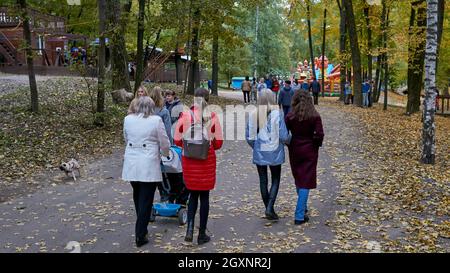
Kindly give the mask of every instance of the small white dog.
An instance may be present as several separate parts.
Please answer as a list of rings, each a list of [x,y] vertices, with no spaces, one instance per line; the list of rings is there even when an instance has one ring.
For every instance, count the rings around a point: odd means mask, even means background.
[[[66,176],[68,176],[70,172],[71,173],[74,180],[75,182],[76,180],[75,171],[78,171],[78,175],[81,176],[80,171],[80,166],[76,159],[71,159],[70,161],[62,163],[59,168],[66,173]]]

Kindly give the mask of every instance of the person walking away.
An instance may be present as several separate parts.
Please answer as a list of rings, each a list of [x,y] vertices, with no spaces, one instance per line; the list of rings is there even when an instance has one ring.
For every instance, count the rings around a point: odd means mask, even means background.
[[[368,107],[368,94],[370,89],[370,85],[367,79],[363,84],[362,87],[363,104],[363,107]]]
[[[272,78],[271,80],[270,76],[267,76],[266,81],[265,79],[266,86],[268,89],[272,89]]]
[[[162,95],[162,91],[161,87],[157,86],[149,91],[149,97],[154,101],[155,105],[154,114],[158,116],[162,119],[166,132],[171,144],[173,144],[172,131],[172,126],[170,114],[168,110],[164,106],[164,100]],[[160,196],[160,203],[164,203],[169,201],[170,194],[164,185],[169,185],[165,175],[163,178],[163,183],[158,184],[158,189]]]
[[[300,91],[301,89],[301,84],[299,84],[299,80],[297,79],[295,79],[294,82],[293,87],[292,87],[294,92]]]
[[[273,77],[272,83],[272,87],[271,90],[272,90],[275,97],[276,102],[278,100],[278,96],[280,89],[280,84],[276,77]]]
[[[252,80],[251,91],[251,95],[250,93],[251,98],[251,102],[252,101],[256,102],[257,100],[257,84],[255,76]]]
[[[124,120],[124,125],[123,129],[126,146],[125,150],[122,174],[122,179],[126,181],[130,181],[133,191],[133,199],[137,216],[135,227],[135,238],[136,246],[140,247],[148,243],[148,231],[147,226],[149,222],[153,203],[154,195],[157,185],[161,183],[162,177],[160,162],[160,154],[167,156],[169,155],[170,142],[161,118],[153,114],[155,105],[151,98],[143,96],[138,99],[132,114],[127,115]]]
[[[208,86],[208,90],[210,94],[212,93],[212,89],[213,81],[212,80],[208,80],[207,84]]]
[[[350,102],[350,101],[352,94],[352,88],[350,82],[347,81],[345,84],[344,95],[345,96],[344,98],[344,102],[347,106]]]
[[[285,82],[285,86],[284,87],[280,92],[280,94],[278,102],[280,106],[284,113],[284,116],[286,116],[289,112],[291,108],[291,104],[293,95],[294,95],[294,91],[290,84],[292,83],[289,80]]]
[[[285,161],[285,157],[284,144],[289,141],[289,137],[281,110],[278,108],[271,90],[269,89],[262,89],[258,102],[258,108],[250,114],[246,127],[246,140],[253,150],[253,163],[256,165],[260,182],[260,190],[263,202],[265,206],[265,216],[270,220],[278,220],[279,218],[274,209],[279,187],[281,175],[281,166]],[[271,176],[271,181],[270,192],[268,188],[268,168],[270,168]]]
[[[301,89],[302,89],[307,92],[309,91],[309,84],[307,79],[304,79],[302,85],[301,84]]]
[[[318,105],[318,99],[321,89],[320,83],[318,82],[316,78],[313,78],[313,81],[310,86],[310,92],[312,92],[314,99],[314,105]]]
[[[166,131],[171,143],[173,143],[173,140],[171,132],[171,125],[172,127],[170,112],[164,106],[165,101],[164,100],[162,87],[157,86],[155,87],[149,91],[149,97],[154,101],[155,105],[155,115],[157,115],[161,117],[165,126]]]
[[[209,149],[205,160],[185,156],[186,149],[183,152],[182,160],[183,172],[183,176],[186,186],[190,193],[188,208],[188,220],[185,241],[192,242],[194,229],[195,217],[198,205],[198,201],[200,198],[200,227],[197,242],[200,245],[209,242],[210,238],[206,233],[209,210],[209,199],[210,191],[214,189],[216,181],[216,151],[222,147],[223,141],[222,129],[216,113],[207,111],[206,107],[209,100],[209,93],[206,89],[200,88],[194,92],[194,103],[189,110],[182,113],[176,127],[174,140],[176,145],[184,148],[186,133],[191,134],[190,130],[194,123],[200,123],[207,132],[207,136],[209,140]]]
[[[290,162],[292,173],[294,177],[298,197],[295,215],[295,219],[294,224],[299,225],[308,222],[309,218],[307,215],[307,203],[310,190],[317,188],[317,168],[319,149],[322,145],[324,134],[321,118],[319,114],[314,107],[310,93],[305,92],[296,92],[293,98],[292,110],[285,118],[287,128],[293,137],[288,145]]]
[[[245,79],[242,84],[241,87],[244,97],[244,103],[250,103],[250,97],[251,87],[251,83],[248,76],[246,76]]]

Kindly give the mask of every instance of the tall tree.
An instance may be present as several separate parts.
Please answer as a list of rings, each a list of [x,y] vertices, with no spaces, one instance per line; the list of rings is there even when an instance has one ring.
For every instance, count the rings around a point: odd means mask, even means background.
[[[109,24],[108,32],[111,37],[110,41],[111,53],[112,75],[112,88],[115,90],[125,88],[127,91],[131,91],[128,69],[128,58],[125,43],[125,38],[124,31],[126,27],[126,12],[129,7],[129,3],[122,7],[120,0],[107,0],[107,8]]]
[[[138,24],[137,39],[137,53],[136,57],[137,67],[135,77],[135,82],[134,91],[136,92],[141,84],[143,80],[144,60],[144,33],[145,29],[144,25],[145,17],[145,6],[146,0],[139,0]]]
[[[384,56],[384,101],[383,110],[387,110],[388,102],[388,94],[389,74],[389,70],[388,53],[388,49],[387,45],[388,39],[389,16],[389,12],[390,12],[386,2],[388,0],[383,0],[383,8],[386,8],[386,16],[384,19],[382,31],[383,31],[383,40],[384,46],[383,44]]]
[[[216,31],[213,35],[212,56],[212,95],[218,96],[218,90],[219,70],[219,55],[218,57],[219,51],[219,31]]]
[[[442,39],[443,30],[444,18],[445,4],[445,0],[439,0],[438,5],[438,41],[437,54],[436,67],[436,71],[438,70],[439,58],[440,47]],[[445,90],[448,91],[448,90],[449,89]]]
[[[351,0],[343,0],[343,4],[346,16],[346,24],[347,24],[350,43],[352,59],[353,75],[354,80],[353,81],[353,87],[356,105],[361,106],[362,104],[362,76],[361,59],[361,55],[358,41],[358,37],[355,19],[352,2]]]
[[[311,30],[311,2],[310,0],[306,0],[307,14],[308,33],[309,48],[310,54],[311,65],[312,69],[313,76],[316,80],[317,79],[316,75],[314,58],[313,45]]]
[[[370,18],[370,14],[371,8],[370,10],[370,6],[366,1],[366,5],[364,9],[364,15],[366,19],[367,37],[367,54],[368,72],[367,78],[371,83],[372,79],[372,72],[373,68],[372,63],[372,30]],[[373,93],[375,92],[371,92],[371,96],[370,100],[371,104],[373,101]]]
[[[340,44],[339,42],[340,47],[339,51],[340,69],[340,100],[343,101],[345,96],[344,95],[345,86],[346,82],[346,67],[347,63],[346,40],[347,35],[346,32],[347,31],[345,13],[343,5],[341,4],[341,0],[337,0],[338,8],[339,6],[340,16],[340,23],[339,27],[340,39]]]
[[[408,100],[406,110],[406,114],[412,114],[420,110],[420,97],[423,84],[423,70],[425,55],[426,29],[426,0],[419,0],[411,3],[411,8],[409,32],[408,61]]]
[[[427,32],[426,41],[425,64],[425,95],[423,119],[422,144],[423,145],[421,162],[427,164],[434,164],[435,162],[436,141],[435,130],[435,117],[436,105],[435,103],[437,94],[436,81],[436,67],[438,44],[438,17],[439,5],[438,0],[427,0]]]
[[[105,43],[106,21],[106,4],[105,0],[98,0],[99,31],[99,39],[100,44],[98,50],[98,79],[97,102],[97,107],[96,111],[100,115],[96,115],[96,119],[94,121],[95,125],[102,126],[104,123],[104,118],[101,113],[105,113],[105,63],[106,47]]]
[[[324,9],[323,20],[323,31],[322,50],[322,68],[321,72],[322,78],[322,85],[321,83],[322,91],[322,97],[324,97],[325,87],[325,56],[326,38],[326,25],[327,13],[327,9],[326,4],[323,5],[325,5]]]
[[[187,93],[193,95],[196,88],[200,86],[200,66],[199,62],[200,34],[201,12],[199,3],[194,3],[194,12],[192,22],[192,29],[191,52],[191,58],[190,62],[189,73],[188,86]]]
[[[38,94],[37,85],[35,75],[33,60],[33,54],[31,34],[30,25],[30,19],[28,13],[27,5],[26,0],[18,0],[17,2],[19,6],[21,11],[21,15],[23,22],[23,30],[25,42],[26,46],[25,51],[27,62],[28,73],[31,98],[31,112],[39,112]]]

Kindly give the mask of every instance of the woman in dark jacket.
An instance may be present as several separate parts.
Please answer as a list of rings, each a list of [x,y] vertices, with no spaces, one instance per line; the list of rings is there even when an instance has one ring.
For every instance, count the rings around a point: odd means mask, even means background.
[[[290,164],[295,181],[298,197],[297,205],[295,215],[295,224],[300,225],[310,220],[306,214],[307,210],[307,202],[310,189],[316,189],[318,155],[319,149],[322,145],[324,135],[321,117],[314,107],[311,95],[307,92],[303,91],[295,92],[292,103],[292,110],[285,118],[287,128],[292,133],[292,138],[289,147]]]

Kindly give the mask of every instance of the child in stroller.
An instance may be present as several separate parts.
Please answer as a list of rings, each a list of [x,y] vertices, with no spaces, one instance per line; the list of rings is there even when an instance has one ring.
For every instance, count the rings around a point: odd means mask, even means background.
[[[181,148],[176,146],[171,146],[170,157],[162,157],[162,164],[163,180],[160,191],[161,198],[161,202],[153,204],[152,214],[149,221],[154,223],[156,216],[171,217],[178,217],[179,223],[180,225],[184,225],[187,220],[187,214],[186,207],[189,195],[189,193],[184,183],[181,162]]]

